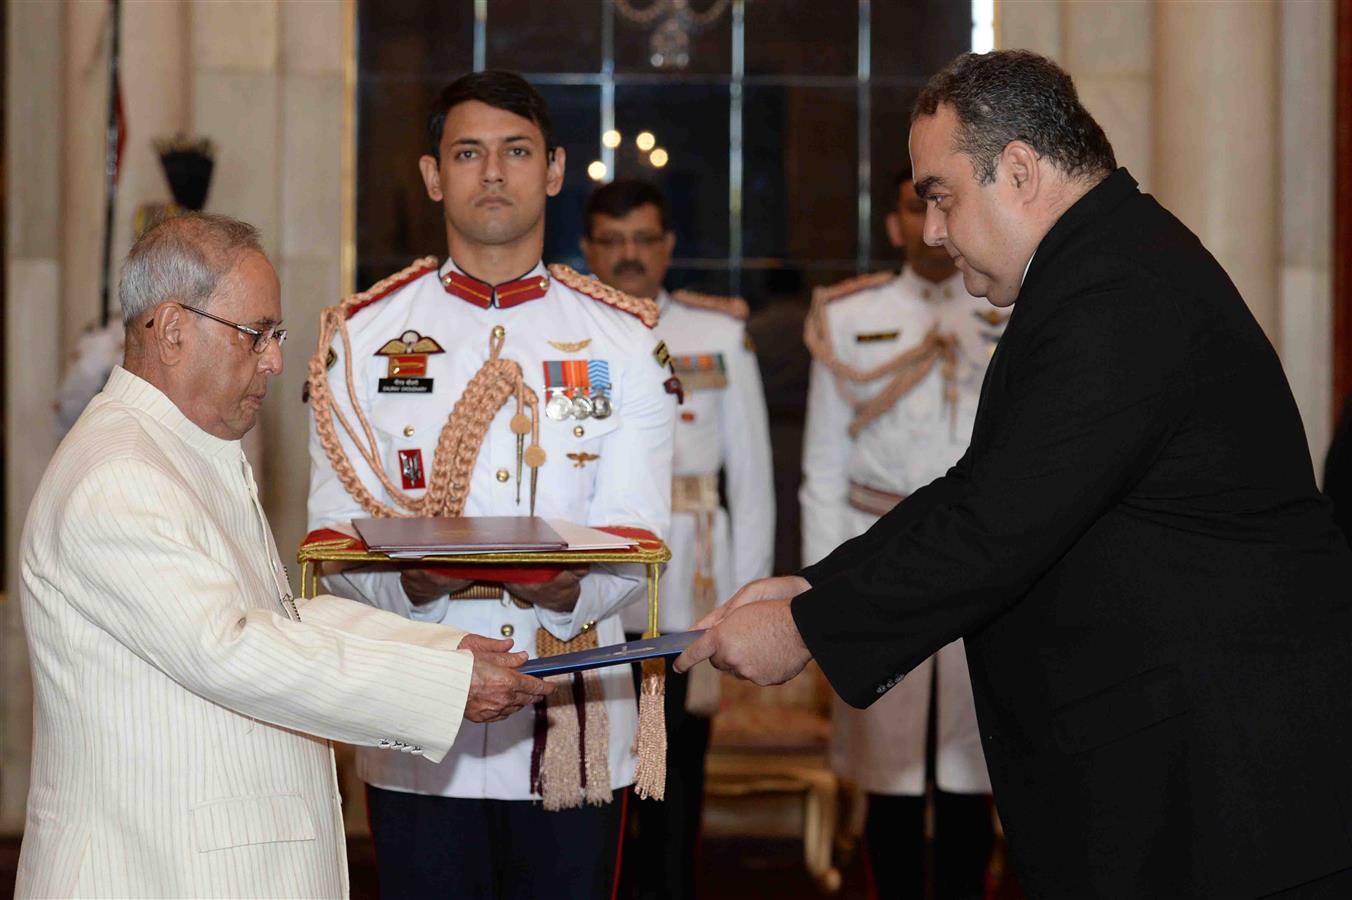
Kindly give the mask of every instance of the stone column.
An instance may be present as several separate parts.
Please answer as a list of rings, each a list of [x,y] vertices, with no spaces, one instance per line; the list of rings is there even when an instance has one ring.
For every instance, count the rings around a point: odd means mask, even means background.
[[[133,240],[135,211],[144,204],[168,202],[172,195],[154,147],[154,140],[190,131],[192,78],[189,60],[189,5],[161,0],[126,0],[122,3],[121,58],[120,72],[127,137],[117,190],[117,208],[114,221],[113,266],[115,280]]]
[[[1151,0],[1022,0],[1000,3],[997,41],[1001,49],[1026,49],[1048,56],[1064,68],[1073,78],[1082,102],[1104,129],[1115,150],[1119,165],[1126,166],[1147,191],[1151,182],[1152,7]]]
[[[343,165],[346,70],[354,50],[345,37],[348,16],[356,16],[351,0],[282,4],[280,27],[280,84],[282,117],[278,142],[281,185],[280,248],[274,259],[281,279],[284,310],[291,335],[284,349],[284,373],[274,381],[263,415],[266,469],[265,506],[282,555],[290,560],[306,532],[309,477],[309,409],[300,401],[309,357],[315,351],[320,310],[337,302],[349,287],[342,282],[344,178],[354,177]],[[364,785],[356,776],[351,746],[336,746],[345,823],[349,833],[368,834]]]
[[[1280,212],[1277,206],[1279,127],[1279,4],[1238,0],[1168,0],[1155,4],[1153,187],[1161,202],[1194,231],[1225,268],[1271,340],[1279,344],[1278,281]]]
[[[66,0],[62,35],[64,104],[56,106],[63,118],[62,184],[51,200],[62,204],[64,227],[61,245],[62,275],[61,332],[62,364],[55,366],[54,377],[64,370],[64,360],[75,351],[78,339],[88,326],[99,324],[105,206],[105,138],[107,125],[111,4]],[[10,175],[16,181],[23,177],[17,170]]]
[[[341,278],[344,116],[345,4],[339,2],[282,4],[280,27],[280,67],[281,123],[278,140],[281,203],[278,248],[274,260],[281,278],[284,313],[291,335],[284,349],[284,373],[274,381],[263,415],[265,457],[267,461],[266,506],[279,547],[290,560],[306,531],[309,472],[309,408],[300,402],[309,358],[315,351],[320,310],[339,301],[345,288]]]
[[[1278,348],[1302,416],[1317,476],[1322,480],[1322,465],[1332,434],[1332,248],[1334,169],[1334,113],[1335,5],[1331,3],[1294,3],[1281,6],[1280,248],[1280,340]]]
[[[280,207],[279,155],[281,123],[278,48],[281,13],[279,0],[242,0],[230,3],[195,3],[190,6],[191,129],[194,136],[211,138],[216,148],[214,174],[205,210],[245,220],[260,229],[263,248],[276,266],[280,244]],[[244,449],[259,476],[260,489],[266,501],[269,490],[268,466],[264,451],[264,423],[260,423],[243,440]],[[269,396],[268,405],[274,405],[278,399]]]
[[[65,143],[62,107],[63,62],[65,57],[66,8],[60,3],[9,3],[7,8],[6,139],[6,283],[3,301],[5,332],[5,594],[0,597],[0,784],[0,833],[14,834],[22,829],[28,784],[31,732],[30,672],[17,601],[18,571],[17,547],[23,521],[35,487],[56,444],[51,411],[62,354],[62,160]]]

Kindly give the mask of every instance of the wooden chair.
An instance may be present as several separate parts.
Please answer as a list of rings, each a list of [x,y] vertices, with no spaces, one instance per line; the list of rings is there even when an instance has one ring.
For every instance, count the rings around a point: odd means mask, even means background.
[[[822,891],[833,894],[841,887],[841,874],[833,860],[842,788],[829,763],[831,689],[814,663],[810,667],[786,685],[763,688],[725,676],[720,707],[713,721],[710,750],[707,758],[706,795],[711,801],[756,798],[760,807],[774,798],[789,799],[801,812],[799,834],[803,842],[805,868]],[[743,809],[731,819],[738,834],[748,834],[783,833],[784,817],[757,818],[753,809]]]

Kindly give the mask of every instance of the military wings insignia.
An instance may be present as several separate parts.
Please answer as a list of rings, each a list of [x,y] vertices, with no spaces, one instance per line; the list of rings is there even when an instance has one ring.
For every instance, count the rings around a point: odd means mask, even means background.
[[[409,329],[398,338],[389,341],[376,351],[375,355],[388,356],[411,354],[427,355],[446,352],[434,338],[421,336],[418,332]]]
[[[583,468],[586,463],[599,459],[599,455],[585,452],[566,453],[567,458],[574,461],[574,468]]]

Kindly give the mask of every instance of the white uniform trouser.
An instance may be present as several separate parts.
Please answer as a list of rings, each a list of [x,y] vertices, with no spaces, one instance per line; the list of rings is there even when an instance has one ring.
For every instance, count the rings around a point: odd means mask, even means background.
[[[946,646],[914,670],[866,710],[857,710],[835,697],[833,715],[832,765],[836,773],[857,783],[864,792],[897,795],[919,795],[924,793],[925,755],[928,705],[934,669],[939,672],[937,728],[936,777],[938,789],[949,792],[975,794],[991,792],[973,704],[971,682],[961,638]],[[848,513],[854,533],[863,533],[877,520],[872,515],[852,509]]]

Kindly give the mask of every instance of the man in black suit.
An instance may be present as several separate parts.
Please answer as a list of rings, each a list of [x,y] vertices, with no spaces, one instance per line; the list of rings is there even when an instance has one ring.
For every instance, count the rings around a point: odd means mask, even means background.
[[[843,699],[864,708],[955,636],[964,636],[987,760],[1015,871],[1032,897],[1352,897],[1352,556],[1316,490],[1299,415],[1277,357],[1222,268],[1188,230],[1117,168],[1109,142],[1078,100],[1069,76],[1041,56],[1011,51],[963,56],[933,78],[916,102],[910,142],[917,188],[928,203],[926,238],[954,255],[969,291],[1014,310],[988,372],[969,450],[948,474],[913,494],[873,528],[800,574],[754,582],[704,623],[713,626],[676,664],[681,670],[702,657],[761,684],[787,680],[814,657]]]

